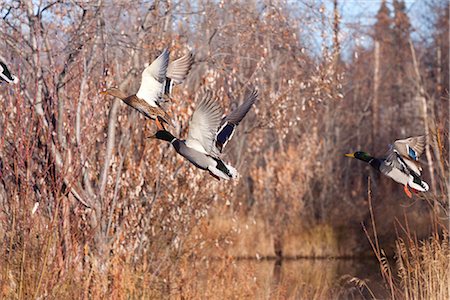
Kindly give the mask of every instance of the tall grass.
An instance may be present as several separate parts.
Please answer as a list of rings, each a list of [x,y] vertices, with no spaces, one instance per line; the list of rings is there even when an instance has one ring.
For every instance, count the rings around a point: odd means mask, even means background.
[[[449,288],[450,284],[450,251],[448,239],[448,230],[441,235],[434,235],[425,241],[418,242],[411,239],[399,239],[396,244],[396,254],[397,252],[396,264],[400,281],[400,287],[397,294],[406,299],[450,299],[450,292]]]
[[[378,260],[380,269],[384,282],[386,288],[390,295],[391,299],[432,299],[441,300],[450,299],[450,256],[449,233],[448,229],[445,224],[440,224],[438,220],[435,216],[440,213],[436,210],[432,210],[432,220],[436,223],[434,227],[435,229],[428,239],[422,240],[418,240],[413,232],[410,231],[407,221],[405,225],[398,223],[397,239],[395,243],[395,251],[394,261],[391,260],[381,246],[377,234],[377,227],[372,207],[372,196],[370,188],[370,178],[368,195],[371,221],[372,236],[364,226],[363,226],[374,253]],[[439,200],[436,197],[431,203]],[[440,209],[439,205],[433,207]]]

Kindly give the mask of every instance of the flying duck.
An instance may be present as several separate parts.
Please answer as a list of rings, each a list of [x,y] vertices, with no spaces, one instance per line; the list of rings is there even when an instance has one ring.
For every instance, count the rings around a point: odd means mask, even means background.
[[[140,87],[137,93],[129,96],[117,88],[110,88],[100,93],[107,94],[119,98],[128,105],[137,110],[145,116],[156,121],[156,123],[164,122],[170,124],[170,117],[164,109],[160,105],[164,97],[170,97],[172,90],[174,84],[179,84],[184,81],[192,66],[194,58],[191,52],[174,61],[169,64],[169,52],[167,48],[142,72],[142,78]]]
[[[244,102],[228,115],[222,118],[222,110],[217,100],[209,90],[203,93],[201,100],[193,114],[189,124],[189,130],[187,140],[181,140],[177,138],[158,124],[158,131],[151,138],[163,140],[171,143],[177,153],[184,157],[199,169],[208,170],[213,177],[219,180],[221,178],[227,180],[237,178],[238,173],[236,169],[222,161],[220,157],[224,148],[233,135],[237,126],[245,116],[253,105],[257,98],[257,93],[254,89],[246,98]]]
[[[12,75],[11,73],[4,62],[2,61],[0,61],[0,82],[2,82],[4,81],[10,84],[17,84],[19,80],[16,76]]]
[[[388,150],[386,158],[376,158],[363,151],[358,151],[353,153],[345,154],[345,156],[358,159],[370,164],[374,168],[395,181],[403,185],[406,195],[410,198],[413,196],[409,190],[408,186],[412,188],[414,192],[425,192],[429,190],[428,184],[420,178],[422,169],[418,161],[419,157],[424,151],[426,140],[425,136],[418,136],[395,141],[392,147]]]

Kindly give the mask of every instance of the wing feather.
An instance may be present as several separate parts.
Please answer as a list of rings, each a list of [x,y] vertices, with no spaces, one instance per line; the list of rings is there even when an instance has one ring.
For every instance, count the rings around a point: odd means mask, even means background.
[[[412,137],[405,139],[395,141],[393,146],[388,152],[387,157],[385,161],[387,165],[398,169],[407,174],[414,173],[420,177],[422,169],[418,162],[419,157],[423,153],[425,146],[426,139],[425,136],[419,136],[417,137]]]
[[[246,97],[245,101],[241,105],[235,109],[228,115],[222,119],[220,126],[217,131],[215,139],[215,148],[212,150],[217,157],[222,152],[227,143],[231,140],[238,125],[246,115],[256,101],[258,94],[254,88]]]
[[[394,168],[401,170],[401,171],[406,173],[409,174],[409,172],[406,165],[400,160],[400,156],[399,155],[396,151],[395,149],[391,148],[388,152],[387,156],[385,160],[385,163],[387,167]]]
[[[424,150],[426,142],[426,138],[423,134],[422,136],[412,137],[406,139],[400,140],[396,140],[394,143],[394,149],[398,151],[399,154],[409,159],[418,160],[419,156],[420,157]]]
[[[149,78],[156,80],[161,83],[163,83],[166,77],[167,70],[169,65],[169,54],[170,54],[167,48],[165,48],[161,54],[146,68],[145,69],[142,74],[143,78],[143,80]]]
[[[141,84],[136,96],[144,100],[148,103],[153,106],[157,106],[163,91],[163,85],[166,78],[166,75],[169,63],[169,52],[167,47],[149,66],[145,68],[142,74],[142,79]]]
[[[183,82],[184,81],[192,66],[194,62],[194,57],[193,55],[190,51],[189,53],[172,62],[168,65],[167,73],[167,77],[171,79],[175,84],[179,84]]]
[[[253,89],[242,104],[225,117],[222,121],[221,124],[222,125],[227,122],[229,122],[237,126],[242,120],[246,115],[256,100],[258,95],[257,90]]]
[[[210,154],[214,145],[215,135],[221,121],[222,111],[220,106],[217,100],[210,91],[207,91],[203,94],[202,99],[193,114],[189,124],[188,138],[186,140],[186,145],[206,154]]]

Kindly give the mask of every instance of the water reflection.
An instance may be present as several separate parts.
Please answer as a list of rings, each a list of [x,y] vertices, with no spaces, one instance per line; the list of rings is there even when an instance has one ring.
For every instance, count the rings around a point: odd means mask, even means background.
[[[303,294],[321,296],[325,297],[331,293],[337,299],[365,299],[372,298],[370,292],[367,288],[360,288],[357,283],[360,279],[365,282],[370,290],[378,298],[383,298],[387,296],[384,291],[378,266],[374,261],[368,259],[364,260],[336,259],[291,259],[278,262],[265,261],[261,264],[273,264],[273,287],[283,287],[286,291],[286,296],[290,298],[297,298]],[[269,267],[261,265],[262,268]],[[352,280],[352,278],[357,278],[357,280]]]

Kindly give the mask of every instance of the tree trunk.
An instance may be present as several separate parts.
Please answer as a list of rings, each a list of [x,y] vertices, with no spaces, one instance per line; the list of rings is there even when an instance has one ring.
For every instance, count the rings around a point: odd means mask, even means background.
[[[372,106],[372,125],[371,143],[372,147],[375,140],[376,141],[378,136],[379,120],[379,95],[380,73],[380,42],[375,40],[374,59],[374,86]]]

